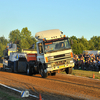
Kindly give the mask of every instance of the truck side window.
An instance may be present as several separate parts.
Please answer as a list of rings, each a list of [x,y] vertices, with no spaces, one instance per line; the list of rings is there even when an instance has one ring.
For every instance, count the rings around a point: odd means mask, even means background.
[[[39,50],[39,52],[40,54],[44,52],[43,51],[42,43],[40,43],[38,44]]]

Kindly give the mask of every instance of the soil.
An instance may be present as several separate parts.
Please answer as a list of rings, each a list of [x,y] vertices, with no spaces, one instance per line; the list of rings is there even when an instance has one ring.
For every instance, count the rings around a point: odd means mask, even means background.
[[[8,86],[13,87],[20,90],[30,90],[28,91],[32,94],[36,94],[34,95],[39,96],[39,93],[41,93],[42,97],[45,100],[76,100],[80,99],[87,100],[87,99],[94,100],[100,100],[100,80],[96,79],[82,77],[78,77],[73,75],[63,74],[59,74],[61,73],[56,74],[56,76],[49,76],[46,78],[40,78],[42,77],[38,74],[31,76],[26,75],[21,73],[13,73],[2,71],[0,71],[0,83],[4,84]]]

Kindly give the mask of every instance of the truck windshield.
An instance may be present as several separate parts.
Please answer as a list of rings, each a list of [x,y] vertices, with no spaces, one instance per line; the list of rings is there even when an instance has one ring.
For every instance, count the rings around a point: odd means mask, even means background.
[[[44,51],[46,52],[58,50],[68,49],[71,48],[68,40],[62,40],[64,41],[60,41],[50,42],[46,42],[44,46]]]

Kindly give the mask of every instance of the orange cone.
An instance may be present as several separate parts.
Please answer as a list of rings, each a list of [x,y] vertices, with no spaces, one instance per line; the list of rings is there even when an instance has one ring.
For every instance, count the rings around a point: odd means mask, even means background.
[[[41,94],[39,94],[39,100],[42,100]]]
[[[60,73],[59,69],[58,72],[59,73]]]
[[[93,78],[95,78],[94,72],[93,74]]]

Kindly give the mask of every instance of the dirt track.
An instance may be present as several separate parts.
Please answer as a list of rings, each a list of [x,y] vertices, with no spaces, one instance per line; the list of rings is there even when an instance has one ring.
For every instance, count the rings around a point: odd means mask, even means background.
[[[40,75],[29,76],[21,74],[13,73],[6,72],[0,71],[0,83],[17,88],[19,89],[23,89],[23,90],[27,89],[31,90],[35,93],[43,93],[51,95],[58,95],[63,97],[63,99],[66,99],[66,97],[71,98],[73,98],[78,99],[76,98],[83,99],[100,100],[100,80],[92,79],[81,77],[77,77],[73,75],[62,74],[58,74],[55,76],[48,76],[48,77],[44,79],[43,77],[42,79]]]

